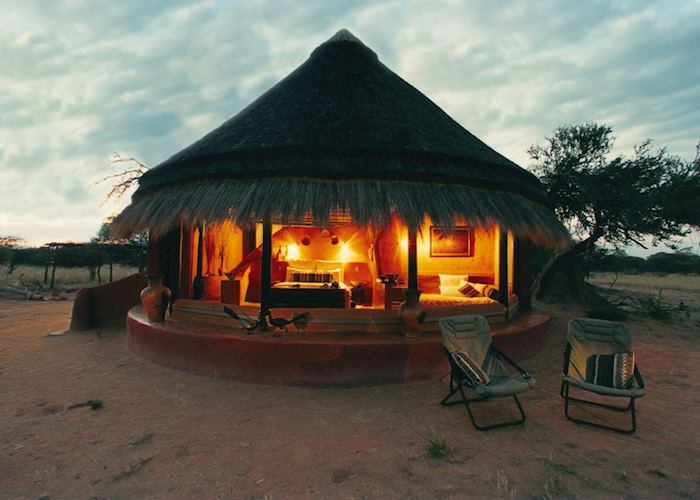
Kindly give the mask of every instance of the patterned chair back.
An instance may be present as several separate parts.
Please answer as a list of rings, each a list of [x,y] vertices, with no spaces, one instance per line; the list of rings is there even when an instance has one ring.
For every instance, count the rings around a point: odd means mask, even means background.
[[[567,339],[571,347],[569,361],[573,369],[569,369],[568,376],[575,379],[585,380],[586,362],[589,356],[596,354],[612,354],[632,351],[630,332],[624,324],[603,320],[588,318],[576,318],[569,321]]]

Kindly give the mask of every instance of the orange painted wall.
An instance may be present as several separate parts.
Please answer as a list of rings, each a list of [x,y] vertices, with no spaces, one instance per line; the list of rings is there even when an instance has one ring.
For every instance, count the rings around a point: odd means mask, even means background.
[[[226,273],[242,260],[242,230],[229,221],[221,223],[207,225],[204,232],[204,239],[202,264],[204,276],[218,274],[219,269]],[[192,248],[192,260],[191,264],[192,276],[196,276],[197,258],[199,231],[195,228],[191,242]]]
[[[286,227],[277,232],[273,238],[273,259],[279,252],[280,257],[288,261],[299,260],[322,260],[343,262],[344,279],[347,284],[353,281],[372,282],[376,277],[374,258],[371,246],[371,233],[364,229],[353,225],[348,225],[325,229],[314,227]],[[331,243],[333,235],[338,237],[339,241],[335,246]],[[311,242],[305,246],[302,241],[306,236]]]
[[[483,276],[487,275],[492,276],[496,271],[497,228],[474,228],[474,255],[470,257],[430,257],[430,229],[432,222],[427,218],[417,236],[417,244],[418,272],[419,276],[424,275],[451,274],[470,274]],[[397,228],[390,233],[395,242],[394,246],[398,249],[398,260],[394,259],[390,251],[384,249],[390,246],[390,241],[382,243],[382,256],[387,258],[389,262],[388,268],[397,269],[402,278],[406,279],[407,261],[407,244],[408,232],[406,227],[398,223]],[[381,267],[384,268],[384,260]]]

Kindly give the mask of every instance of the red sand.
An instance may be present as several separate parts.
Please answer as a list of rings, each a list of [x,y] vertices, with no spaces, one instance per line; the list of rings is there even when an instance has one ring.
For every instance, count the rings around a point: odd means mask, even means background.
[[[649,391],[638,403],[638,433],[630,437],[577,426],[564,419],[558,392],[566,320],[581,313],[573,309],[544,307],[553,317],[550,345],[543,353],[522,363],[537,378],[537,387],[521,398],[529,419],[524,426],[481,433],[471,427],[464,409],[438,406],[446,390],[446,380],[348,389],[324,389],[255,385],[188,374],[151,364],[128,351],[123,331],[91,331],[50,338],[45,334],[68,326],[71,302],[0,301],[0,498],[155,497],[165,498],[422,497],[641,497],[700,497],[699,366],[700,325],[637,320],[628,322],[635,333],[635,351]],[[443,434],[453,451],[444,458],[431,458],[425,450],[432,433]],[[105,404],[101,410],[65,409],[72,404],[99,397]],[[503,402],[495,402],[484,409],[506,409]],[[487,420],[491,413],[478,413]]]

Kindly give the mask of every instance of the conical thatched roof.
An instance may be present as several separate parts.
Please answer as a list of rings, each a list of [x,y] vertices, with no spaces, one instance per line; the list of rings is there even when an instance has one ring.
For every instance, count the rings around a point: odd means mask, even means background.
[[[343,213],[361,224],[385,225],[395,214],[410,224],[418,225],[427,214],[437,224],[451,225],[457,217],[478,225],[503,224],[519,235],[553,247],[568,242],[568,233],[546,207],[539,180],[473,136],[416,89],[379,62],[375,53],[345,29],[314,50],[308,60],[267,92],[221,126],[143,175],[131,203],[116,220],[117,231],[122,233],[150,229],[156,236],[186,218],[193,220],[221,220],[229,217],[240,223],[268,216],[277,221],[290,222],[312,216],[320,226],[326,224],[332,213]]]

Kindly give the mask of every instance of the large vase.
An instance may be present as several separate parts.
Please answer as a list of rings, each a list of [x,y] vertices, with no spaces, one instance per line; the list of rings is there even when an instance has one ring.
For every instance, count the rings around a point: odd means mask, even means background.
[[[405,289],[406,301],[400,304],[399,311],[399,315],[404,325],[404,333],[406,337],[419,337],[422,329],[422,325],[427,314],[425,308],[420,304],[419,299],[422,290],[414,289]]]
[[[148,286],[142,290],[140,295],[143,306],[149,322],[164,322],[166,312],[170,301],[171,295],[170,289],[163,285],[163,281],[162,276],[147,276]]]

